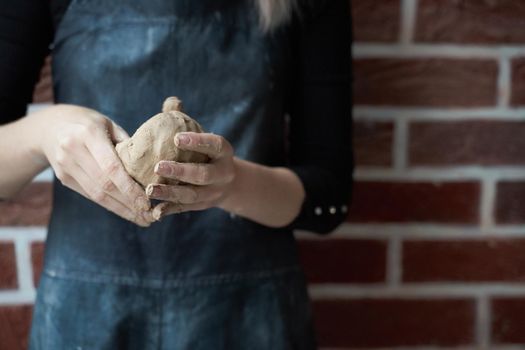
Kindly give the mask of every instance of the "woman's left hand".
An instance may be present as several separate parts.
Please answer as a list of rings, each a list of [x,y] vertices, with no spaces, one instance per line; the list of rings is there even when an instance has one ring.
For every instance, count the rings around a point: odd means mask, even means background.
[[[166,215],[188,211],[201,210],[217,206],[229,195],[232,190],[236,174],[236,169],[234,159],[234,151],[232,145],[222,136],[210,133],[181,132],[177,134],[174,141],[179,148],[203,153],[209,156],[211,160],[209,163],[183,163],[171,161],[160,161],[155,167],[154,172],[163,177],[178,180],[187,184],[179,185],[151,184],[146,188],[146,192],[150,198],[166,201],[153,208],[153,216],[158,220]]]

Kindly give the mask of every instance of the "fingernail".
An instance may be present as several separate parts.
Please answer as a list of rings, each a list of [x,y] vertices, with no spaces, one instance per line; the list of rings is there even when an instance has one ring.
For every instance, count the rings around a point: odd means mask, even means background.
[[[182,134],[177,134],[176,139],[176,145],[186,145],[190,143],[190,138],[188,135]]]
[[[148,184],[145,190],[145,192],[147,196],[151,196],[153,192],[153,186],[152,184]]]
[[[161,203],[154,208],[152,212],[152,215],[155,220],[156,221],[160,221],[161,218],[165,209],[166,204],[165,203],[163,204]]]
[[[151,194],[151,196],[157,197],[161,195],[162,193],[161,189],[160,188],[155,186],[156,187],[152,187]]]
[[[160,163],[157,163],[154,169],[154,172],[160,175],[170,175],[171,173],[171,169],[167,164],[163,162],[158,162]]]

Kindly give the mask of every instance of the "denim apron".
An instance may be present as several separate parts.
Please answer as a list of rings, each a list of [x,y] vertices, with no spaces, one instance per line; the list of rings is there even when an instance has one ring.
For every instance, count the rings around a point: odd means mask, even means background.
[[[298,263],[296,243],[291,230],[270,228],[228,213],[217,208],[169,216],[147,228],[141,228],[116,216],[55,181],[53,211],[47,238],[44,268],[38,289],[31,332],[30,348],[51,350],[70,349],[193,349],[315,349],[305,278]],[[53,47],[53,71],[56,102],[81,105],[100,111],[131,133],[159,110],[165,97],[175,95],[182,99],[186,113],[197,119],[206,131],[222,135],[232,143],[238,157],[271,166],[285,165],[284,108],[288,69],[291,61],[289,30],[284,27],[268,36],[258,29],[258,15],[250,0],[185,0],[73,0],[58,26]]]

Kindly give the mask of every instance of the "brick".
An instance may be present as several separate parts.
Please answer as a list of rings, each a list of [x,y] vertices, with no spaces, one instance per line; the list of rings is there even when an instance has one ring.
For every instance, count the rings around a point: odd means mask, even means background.
[[[495,60],[481,59],[410,59],[406,58],[394,59],[371,58],[354,60],[354,102],[359,105],[378,105],[436,107],[469,107],[494,106],[496,102],[496,94],[497,66]]]
[[[525,298],[496,298],[492,300],[491,305],[492,316],[491,333],[493,343],[498,344],[525,343]]]
[[[318,300],[313,303],[315,325],[320,346],[331,347],[347,347],[358,348],[381,347],[390,348],[396,346],[451,346],[472,344],[475,313],[475,304],[473,300],[467,299],[434,299],[430,300],[390,299],[363,299],[359,300]]]
[[[33,270],[33,281],[35,286],[38,286],[39,281],[43,268],[44,254],[45,246],[44,242],[33,242],[31,245],[31,258]]]
[[[45,62],[40,74],[40,78],[34,89],[33,96],[33,103],[49,103],[53,102],[52,74],[51,71],[51,60],[49,56]]]
[[[402,260],[403,272],[403,281],[408,282],[521,282],[525,281],[525,239],[503,239],[492,238],[483,240],[463,240],[459,241],[449,240],[429,241],[425,240],[419,241],[408,241],[403,244],[403,256]]]
[[[514,106],[521,106],[525,105],[525,58],[518,58],[511,61],[512,80],[511,99],[510,103]]]
[[[410,125],[409,156],[409,163],[416,166],[429,165],[468,165],[473,164],[489,166],[494,165],[525,165],[525,155],[523,151],[525,147],[525,121],[516,121],[472,120],[470,121],[416,122]]]
[[[525,181],[502,181],[497,183],[495,210],[496,222],[499,224],[520,224],[525,223]]]
[[[28,348],[28,338],[32,312],[32,305],[22,305],[20,306],[0,306],[0,349],[11,350],[24,350]]]
[[[5,289],[15,289],[18,287],[17,272],[16,261],[15,248],[13,243],[4,242],[0,242],[0,290]]]
[[[299,245],[301,258],[309,283],[369,283],[384,282],[386,274],[386,242],[378,240],[329,239],[327,240],[300,240]]]
[[[480,186],[478,182],[471,181],[457,182],[390,182],[368,181],[356,181],[354,188],[353,198],[348,217],[349,222],[427,222],[465,224],[475,224],[479,222],[479,212]]]
[[[525,25],[525,3],[521,1],[508,0],[421,0],[418,3],[418,8],[415,35],[415,41],[420,42],[462,43],[503,44],[518,44],[525,43],[525,33],[522,29]]]
[[[397,41],[399,34],[400,8],[399,0],[350,0],[352,7],[352,13],[354,33],[354,40],[360,42],[388,42]]]
[[[52,184],[45,182],[43,183],[33,183],[27,186],[14,198],[6,201],[0,201],[0,226],[25,226],[46,225],[49,219],[51,211],[52,195]]]
[[[355,161],[358,166],[392,166],[392,161],[393,132],[394,128],[393,123],[389,122],[381,122],[358,120],[354,122],[353,140],[355,155]]]

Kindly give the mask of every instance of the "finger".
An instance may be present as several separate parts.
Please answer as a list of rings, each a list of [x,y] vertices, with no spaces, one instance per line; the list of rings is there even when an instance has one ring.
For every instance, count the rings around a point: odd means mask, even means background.
[[[111,121],[111,128],[109,129],[110,135],[111,140],[116,144],[117,143],[125,141],[125,140],[130,138],[129,134],[121,127],[117,124],[115,122]]]
[[[186,186],[158,184],[151,184],[146,187],[146,192],[149,197],[154,199],[184,204],[188,204],[202,202],[213,201],[221,197],[223,193],[220,186],[215,186],[211,185],[207,186]]]
[[[80,170],[77,177],[79,185],[82,187],[84,196],[117,215],[142,227],[148,227],[154,221],[151,213],[146,212],[140,213],[135,212],[119,201],[111,196],[101,191],[97,191],[97,184],[90,180],[87,174],[81,172]]]
[[[138,214],[127,207],[112,197],[99,190],[98,187],[80,167],[75,168],[74,165],[72,170],[76,177],[74,178],[70,175],[63,175],[60,179],[65,186],[77,192],[86,198],[98,204],[117,215],[142,227],[148,227],[153,220],[152,214],[150,213],[144,216]]]
[[[79,141],[75,138],[71,137],[67,137],[60,140],[59,147],[56,153],[56,161],[59,166],[57,169],[69,169],[68,174],[75,174],[70,171],[73,169],[81,169],[91,181],[98,184],[100,189],[105,192],[130,209],[130,210],[135,211],[133,206],[128,203],[128,198],[120,192],[106,174],[104,174],[91,154],[84,143]]]
[[[163,202],[154,207],[152,211],[153,218],[157,221],[166,216],[172,214],[180,213],[184,212],[193,211],[204,210],[212,207],[213,205],[208,202],[204,202],[188,204],[174,203],[167,202]]]
[[[160,161],[154,168],[155,173],[163,177],[179,180],[190,184],[201,185],[207,185],[225,182],[229,179],[227,172],[223,167],[215,163],[184,163],[169,161]]]
[[[76,165],[82,169],[93,182],[97,183],[100,189],[133,211],[135,210],[134,204],[128,202],[128,197],[118,190],[116,186],[110,178],[102,171],[85,146],[82,146],[81,149],[77,150],[75,160]]]
[[[93,135],[87,138],[86,145],[91,154],[101,169],[115,185],[118,190],[127,197],[126,203],[129,203],[139,210],[146,211],[150,209],[150,203],[142,187],[135,182],[127,173],[117,155],[115,150],[106,134],[99,128],[92,129]]]
[[[176,146],[182,149],[196,151],[208,155],[210,158],[215,159],[227,156],[232,156],[234,152],[231,145],[224,137],[210,133],[181,132],[176,134],[174,141]]]

